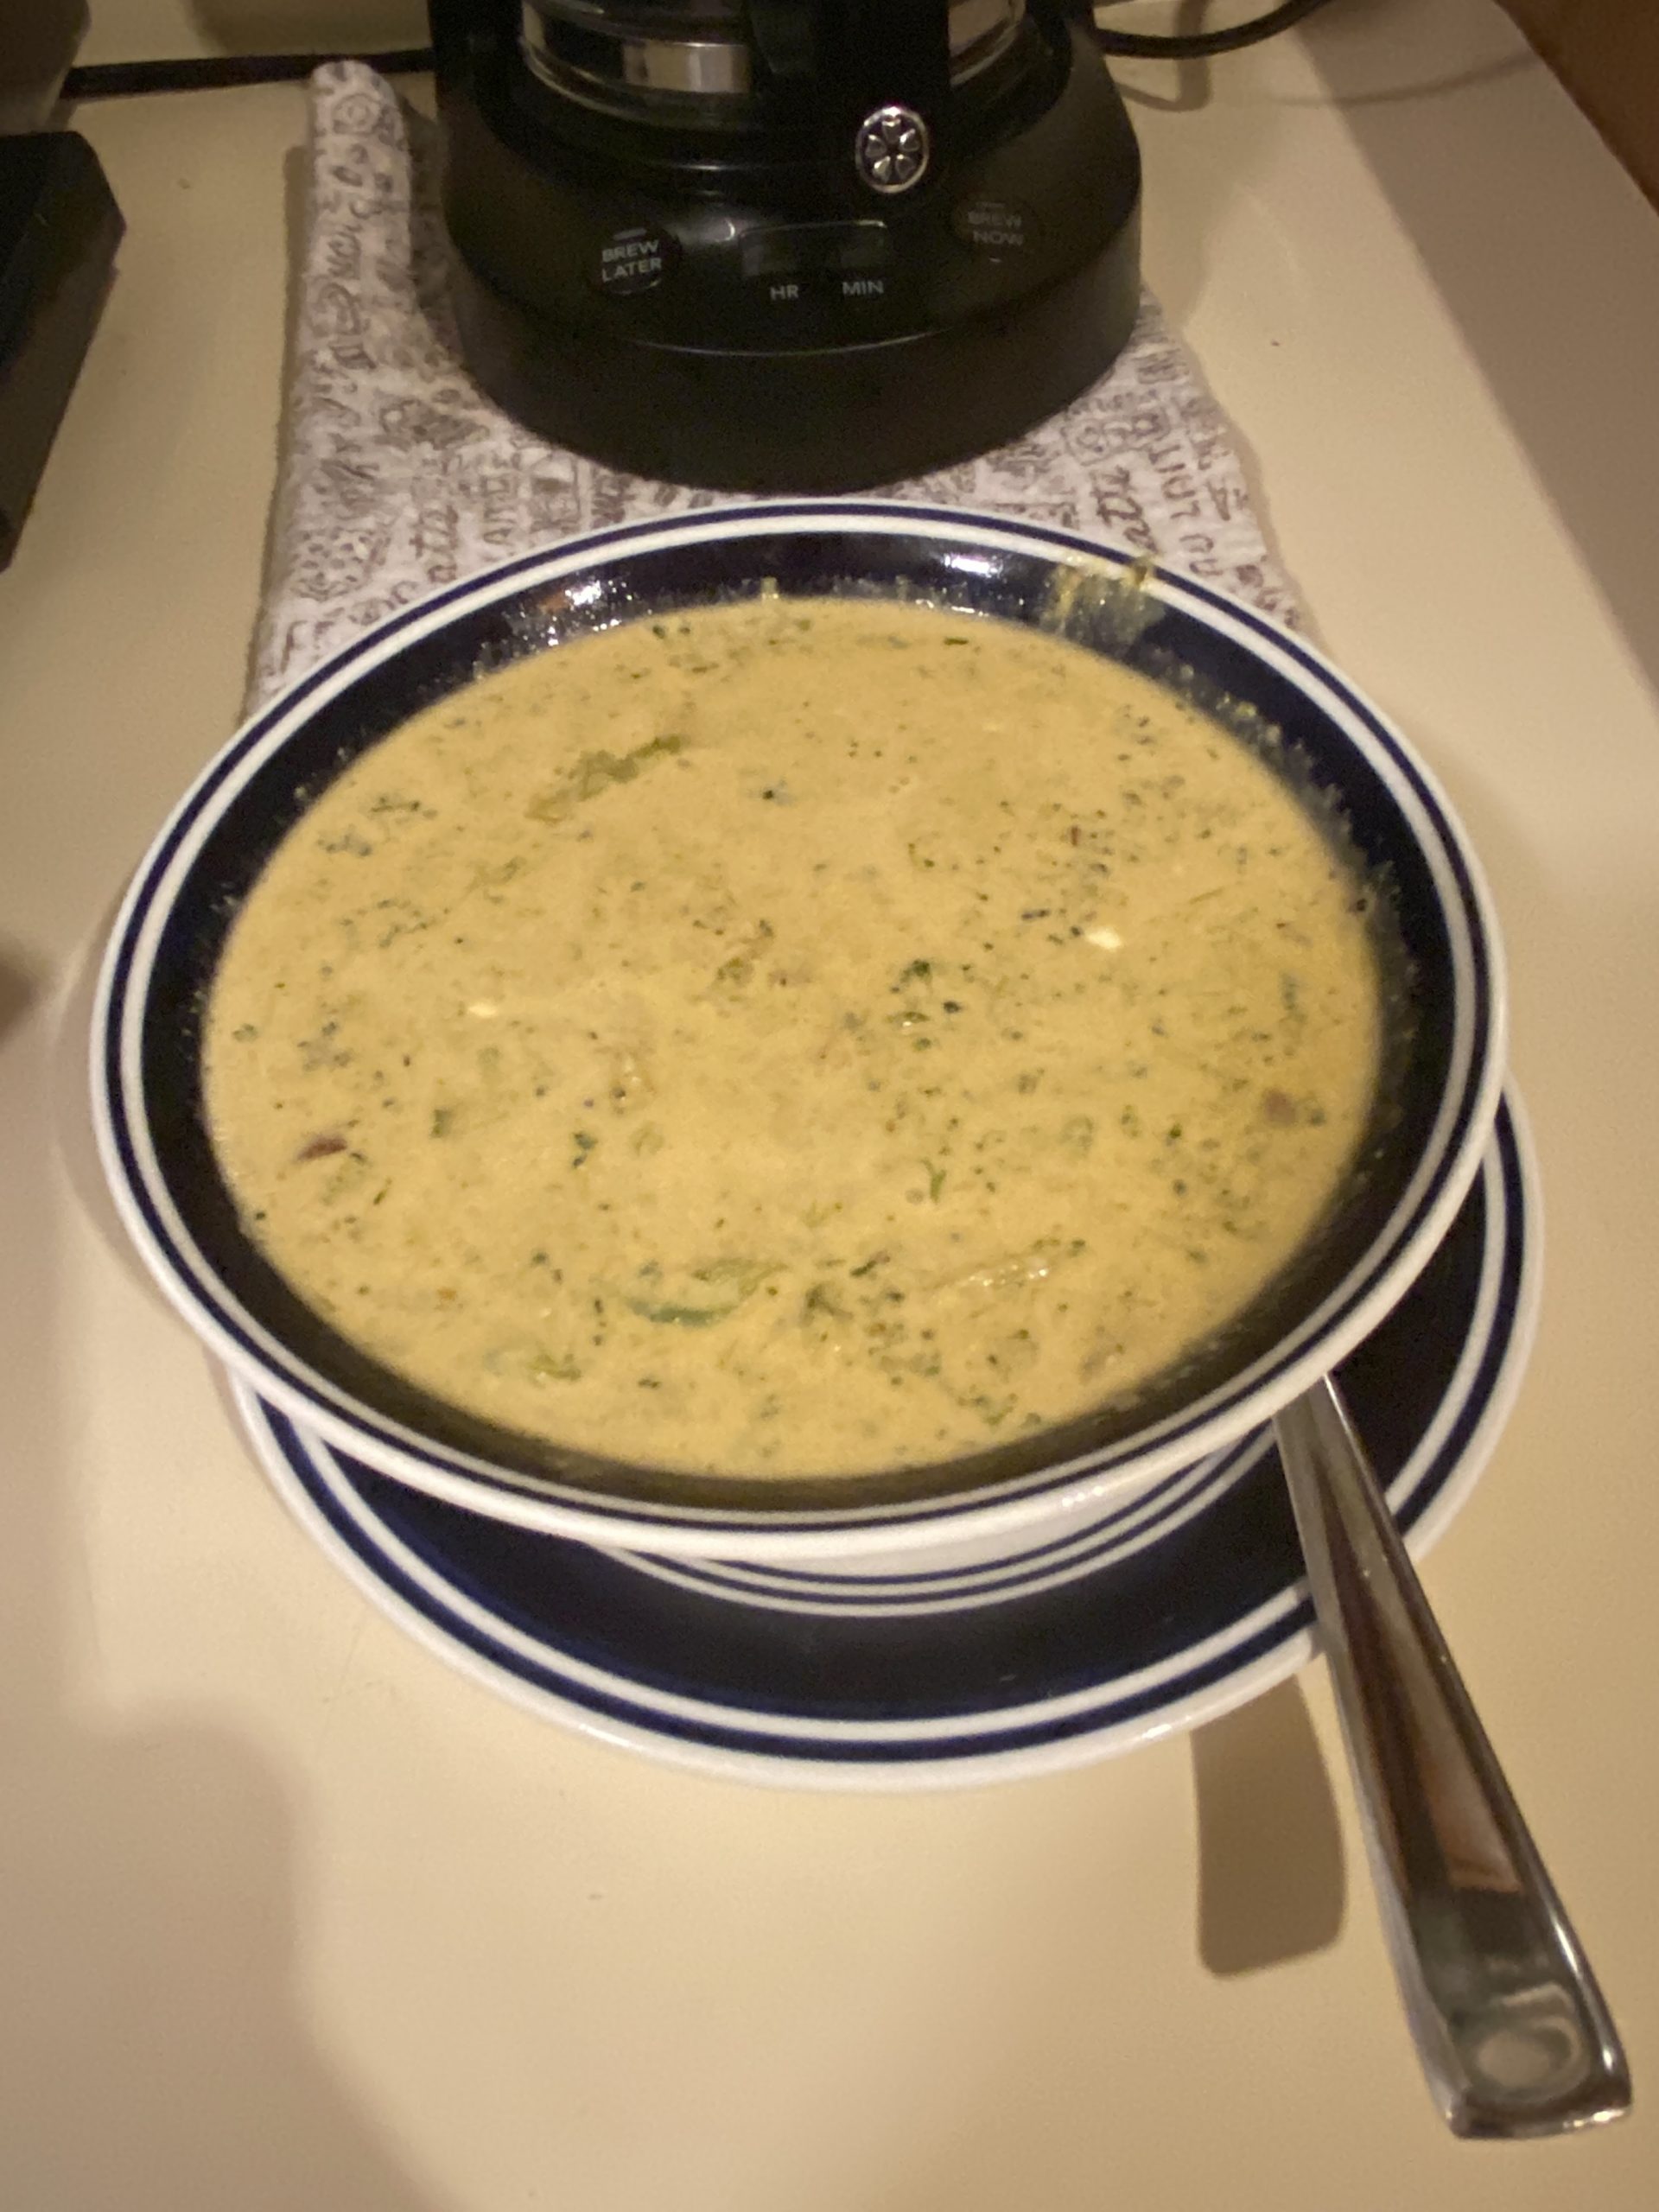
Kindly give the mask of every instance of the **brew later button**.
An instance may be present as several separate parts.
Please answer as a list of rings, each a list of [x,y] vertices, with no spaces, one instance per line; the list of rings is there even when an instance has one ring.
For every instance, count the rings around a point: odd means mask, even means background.
[[[598,245],[590,270],[590,280],[598,290],[613,296],[634,296],[655,288],[675,269],[681,253],[677,240],[664,228],[640,225],[617,230]]]

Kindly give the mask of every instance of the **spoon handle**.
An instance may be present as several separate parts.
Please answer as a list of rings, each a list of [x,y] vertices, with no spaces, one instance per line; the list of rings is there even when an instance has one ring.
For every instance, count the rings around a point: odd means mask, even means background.
[[[1339,1712],[1387,1939],[1413,2034],[1433,2093],[1454,2134],[1483,2138],[1541,2137],[1616,2118],[1630,2105],[1630,2076],[1616,2028],[1445,1643],[1338,1392],[1327,1379],[1278,1414],[1275,1427]]]

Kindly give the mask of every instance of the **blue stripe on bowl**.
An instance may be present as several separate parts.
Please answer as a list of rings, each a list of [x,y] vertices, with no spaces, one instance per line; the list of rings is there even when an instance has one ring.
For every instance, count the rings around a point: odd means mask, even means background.
[[[521,556],[486,575],[466,580],[397,614],[336,655],[253,720],[187,794],[142,868],[118,921],[100,1000],[100,1132],[112,1170],[171,1296],[207,1321],[218,1350],[299,1417],[320,1426],[344,1446],[410,1456],[435,1487],[493,1492],[505,1510],[536,1509],[529,1499],[563,1499],[596,1526],[645,1523],[736,1534],[755,1525],[750,1514],[607,1503],[591,1494],[517,1476],[416,1438],[391,1420],[366,1413],[275,1343],[222,1290],[182,1225],[136,1133],[143,1112],[131,1078],[149,973],[145,941],[180,855],[251,758],[321,694],[385,660],[411,638],[435,631],[462,609],[491,606],[534,579],[547,582],[615,550],[859,523],[893,537],[919,528],[952,537],[1128,564],[1128,554],[1062,531],[906,504],[838,501],[772,503],[613,528],[545,552]],[[1158,569],[1158,587],[1173,607],[1198,606],[1283,657],[1355,718],[1436,829],[1442,861],[1471,912],[1490,930],[1484,893],[1467,868],[1440,796],[1372,708],[1291,632],[1191,579]],[[1424,1187],[1389,1234],[1396,1254],[1422,1237],[1462,1195],[1462,1184],[1479,1163],[1469,1140],[1491,1108],[1490,1086],[1466,1081]],[[895,1516],[935,1524],[971,1519],[985,1508],[982,1497],[944,1497],[919,1505],[806,1512],[787,1517],[802,1529],[868,1528]],[[1491,1049],[1500,1012],[1491,976],[1468,945],[1465,954],[1471,981],[1469,1065],[1496,1066]],[[1129,1455],[1118,1447],[1001,1486],[998,1500],[1036,1499],[1074,1483],[1084,1471],[1110,1470]],[[1154,1441],[1172,1456],[1206,1433],[1217,1410],[1209,1402],[1160,1426]],[[1326,1313],[1326,1325],[1350,1328],[1373,1294],[1370,1275]],[[1256,1384],[1285,1377],[1304,1353],[1297,1343],[1256,1370]]]
[[[875,1786],[993,1779],[1100,1756],[1203,1719],[1282,1678],[1306,1657],[1308,1611],[1281,1477],[1270,1453],[1204,1516],[1128,1566],[1107,1567],[1073,1590],[983,1608],[948,1622],[785,1618],[733,1595],[662,1589],[626,1560],[562,1540],[527,1535],[432,1502],[342,1459],[241,1389],[238,1393],[263,1456],[290,1505],[391,1614],[492,1686],[578,1728],[729,1774]],[[1514,1113],[1504,1108],[1478,1182],[1446,1242],[1399,1310],[1344,1364],[1343,1382],[1414,1548],[1438,1533],[1468,1494],[1509,1407],[1529,1343],[1537,1277],[1536,1203],[1529,1155]],[[1022,1678],[996,1680],[1001,1654],[1032,1654]],[[1001,1642],[977,1682],[965,1675],[990,1637]]]
[[[1026,1596],[1099,1572],[1103,1567],[1165,1539],[1250,1471],[1270,1446],[1265,1427],[1135,1497],[1130,1504],[1067,1535],[985,1565],[879,1573],[779,1568],[760,1562],[631,1558],[634,1568],[690,1588],[735,1595],[747,1602],[811,1612],[918,1613],[956,1609]]]

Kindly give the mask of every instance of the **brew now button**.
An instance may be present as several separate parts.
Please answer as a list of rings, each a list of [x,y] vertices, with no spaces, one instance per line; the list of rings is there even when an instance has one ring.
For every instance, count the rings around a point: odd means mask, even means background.
[[[976,196],[960,200],[952,210],[951,225],[957,238],[974,251],[991,259],[1022,255],[1035,241],[1036,220],[1031,211],[1020,202],[988,196]]]
[[[590,268],[590,280],[597,289],[612,296],[626,296],[645,292],[658,285],[677,267],[681,250],[674,236],[661,227],[641,225],[618,230],[601,243]]]

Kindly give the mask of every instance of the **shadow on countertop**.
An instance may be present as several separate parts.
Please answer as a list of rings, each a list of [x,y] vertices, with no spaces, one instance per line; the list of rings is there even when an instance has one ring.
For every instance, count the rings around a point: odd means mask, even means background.
[[[1200,1960],[1212,1976],[1227,1978],[1288,1963],[1331,1947],[1342,1931],[1346,1897],[1344,1854],[1335,1798],[1300,1686],[1294,1678],[1193,1732],[1192,1748],[1198,1845],[1198,1940]]]
[[[1659,359],[1659,217],[1630,180],[1609,178],[1610,156],[1586,121],[1575,139],[1557,128],[1548,139],[1558,159],[1540,162],[1538,134],[1525,126],[1537,103],[1566,98],[1506,17],[1483,0],[1355,0],[1313,17],[1300,31],[1314,66],[1440,296],[1508,424],[1582,556],[1632,655],[1659,689],[1659,626],[1653,620],[1656,513],[1659,512],[1659,438],[1654,432],[1654,362]],[[1478,101],[1492,111],[1473,157],[1462,124]],[[1585,206],[1598,209],[1603,229],[1592,240],[1580,227]]]
[[[73,1651],[93,1638],[71,1532],[79,1455],[60,1410],[73,1401],[61,1377],[75,1351],[62,1339],[53,1273],[54,1097],[41,1065],[79,1057],[85,1005],[72,1005],[73,1055],[54,1046],[52,1008],[10,959],[0,964],[7,1239],[41,1263],[6,1276],[7,1385],[0,1402],[0,1618],[5,1638],[0,1706],[6,1809],[0,1828],[0,1947],[7,2000],[0,2038],[0,2122],[7,2203],[36,2211],[196,2205],[219,2212],[441,2212],[331,2068],[309,2025],[299,1973],[298,1894],[304,1878],[299,1821],[279,1778],[248,1744],[214,1723],[188,1716],[128,1723],[99,1714],[75,1685]]]

